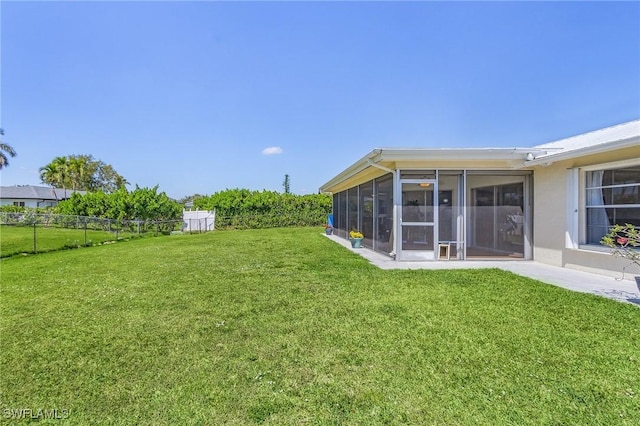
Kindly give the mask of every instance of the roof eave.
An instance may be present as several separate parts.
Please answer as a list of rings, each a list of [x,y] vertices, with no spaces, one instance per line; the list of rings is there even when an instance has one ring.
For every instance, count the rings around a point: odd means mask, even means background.
[[[321,192],[330,192],[328,188],[334,187],[344,181],[354,176],[364,170],[368,167],[370,167],[370,161],[378,162],[380,159],[374,160],[379,154],[383,150],[376,148],[357,161],[349,167],[329,181],[324,184],[319,188]]]
[[[640,136],[635,136],[630,138],[621,140],[613,141],[596,145],[573,150],[545,155],[536,158],[530,161],[525,161],[523,167],[527,167],[543,165],[547,166],[560,161],[568,160],[583,156],[597,154],[609,151],[613,149],[622,149],[632,147],[637,144],[640,148]]]
[[[370,167],[375,167],[375,164],[384,161],[396,162],[401,161],[438,161],[455,160],[478,161],[497,160],[506,162],[505,166],[512,169],[519,168],[523,163],[527,155],[532,152],[532,148],[417,148],[413,149],[393,148],[376,148],[357,161],[338,175],[324,184],[319,188],[321,192],[330,192],[331,188],[335,187]]]

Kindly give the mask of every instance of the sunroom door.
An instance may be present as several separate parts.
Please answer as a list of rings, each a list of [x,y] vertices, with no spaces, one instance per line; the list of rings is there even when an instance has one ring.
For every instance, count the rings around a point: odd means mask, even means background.
[[[437,238],[437,181],[433,180],[407,180],[401,182],[402,202],[400,226],[401,230],[401,247],[399,260],[429,260],[434,259],[435,242]]]

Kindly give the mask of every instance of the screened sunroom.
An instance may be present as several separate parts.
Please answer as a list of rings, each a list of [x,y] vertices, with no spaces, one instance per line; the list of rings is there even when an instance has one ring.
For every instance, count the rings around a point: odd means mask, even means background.
[[[522,165],[531,150],[472,149],[468,150],[430,150],[376,149],[320,189],[333,194],[334,233],[346,239],[351,230],[358,230],[364,234],[363,246],[401,260],[528,259],[532,257],[531,241],[532,171],[514,169]]]

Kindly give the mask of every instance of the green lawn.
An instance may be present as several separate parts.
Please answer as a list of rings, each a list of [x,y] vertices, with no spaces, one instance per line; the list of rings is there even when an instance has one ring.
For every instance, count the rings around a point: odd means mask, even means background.
[[[39,253],[68,248],[75,248],[87,245],[92,245],[116,240],[116,234],[112,232],[87,229],[86,234],[84,229],[64,228],[51,226],[49,227],[38,226],[35,231],[36,241],[35,251]],[[7,257],[24,253],[34,253],[34,228],[31,226],[16,226],[0,225],[0,257]],[[119,238],[128,238],[136,235],[130,232],[120,232],[117,237]]]
[[[322,229],[303,228],[221,232],[134,240],[125,243],[5,259],[1,264],[0,383],[2,410],[69,410],[68,424],[255,424],[391,424],[442,425],[637,424],[640,414],[640,310],[635,306],[572,292],[498,270],[382,271],[321,235]]]

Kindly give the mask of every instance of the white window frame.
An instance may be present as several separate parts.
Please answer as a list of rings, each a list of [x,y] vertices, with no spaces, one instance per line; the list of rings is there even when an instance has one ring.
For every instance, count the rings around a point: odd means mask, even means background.
[[[568,226],[566,244],[566,248],[577,248],[585,250],[594,251],[608,252],[609,248],[596,244],[587,244],[587,223],[586,176],[587,172],[603,170],[621,169],[636,166],[640,166],[640,159],[630,159],[616,162],[603,163],[574,169],[569,169],[570,178],[568,180],[568,187],[573,189],[569,194],[575,194],[572,198],[568,200],[567,211]],[[575,241],[579,241],[578,245]]]

